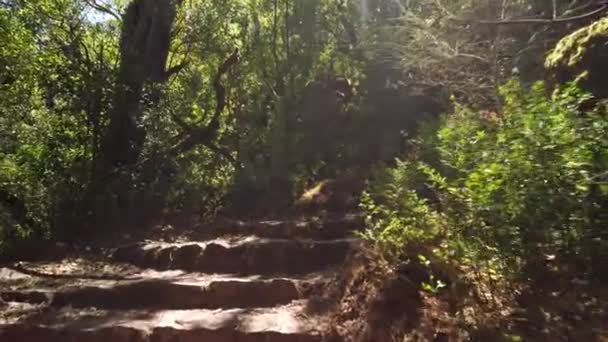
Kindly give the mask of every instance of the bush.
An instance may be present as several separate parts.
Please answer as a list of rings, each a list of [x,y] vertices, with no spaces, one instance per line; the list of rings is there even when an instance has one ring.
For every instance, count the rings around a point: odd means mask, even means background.
[[[458,259],[463,264],[477,264],[481,261],[498,261],[509,270],[516,271],[547,256],[580,256],[594,258],[606,243],[603,230],[608,222],[602,210],[607,202],[608,188],[605,182],[608,159],[608,124],[605,107],[594,103],[590,95],[583,93],[574,83],[557,89],[550,96],[542,83],[537,83],[530,89],[524,89],[514,80],[501,88],[504,104],[503,113],[476,112],[465,107],[457,107],[455,114],[445,117],[435,135],[424,138],[417,159],[398,162],[373,180],[361,203],[368,219],[367,238],[381,243],[389,255],[409,244],[436,240],[436,255]],[[423,160],[429,156],[436,156],[437,160]]]
[[[406,247],[412,242],[419,243],[426,243],[435,241],[442,231],[445,223],[440,213],[429,205],[429,201],[420,195],[420,191],[416,191],[416,186],[424,180],[424,175],[421,171],[421,164],[397,160],[395,167],[378,171],[369,185],[367,191],[363,192],[361,206],[365,213],[365,221],[368,229],[362,234],[364,238],[377,242],[382,249],[391,257],[398,258],[406,251]]]

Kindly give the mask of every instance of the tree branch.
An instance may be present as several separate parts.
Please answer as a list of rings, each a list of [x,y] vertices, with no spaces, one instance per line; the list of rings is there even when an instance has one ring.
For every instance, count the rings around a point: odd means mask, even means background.
[[[171,109],[170,114],[172,118],[178,125],[182,130],[187,131],[191,129],[191,127],[183,120],[178,116],[172,110]]]
[[[210,150],[222,156],[227,160],[234,166],[238,166],[238,162],[230,153],[230,152],[212,143],[209,143],[204,145],[205,146]]]
[[[84,2],[92,8],[96,10],[109,15],[116,19],[117,21],[121,22],[122,20],[121,16],[117,13],[113,11],[110,7],[105,6],[96,2],[96,0],[84,0]]]
[[[554,20],[558,18],[557,15],[557,0],[552,0],[552,19]]]
[[[474,59],[480,61],[484,63],[488,63],[490,62],[486,59],[482,57],[472,54],[466,53],[462,53],[458,52],[452,57],[461,57]]]
[[[228,59],[223,62],[213,80],[213,84],[216,94],[216,105],[214,115],[211,120],[206,126],[200,127],[187,127],[184,133],[187,136],[171,149],[171,154],[179,153],[183,153],[191,149],[197,145],[203,145],[209,147],[212,143],[218,132],[220,123],[220,117],[226,105],[226,90],[221,81],[222,76],[229,71],[229,69],[240,61],[239,50],[237,48]],[[183,127],[187,125],[182,121],[179,125]]]
[[[501,20],[482,20],[476,22],[480,24],[499,25],[524,24],[556,24],[567,23],[587,19],[599,14],[604,11],[608,9],[608,2],[602,4],[599,8],[590,12],[575,16],[569,17],[550,19],[523,19]]]
[[[597,4],[597,0],[590,0],[583,4],[576,7],[573,7],[578,4],[578,0],[573,0],[569,5],[567,9],[562,13],[562,17],[585,10],[594,5],[594,3]]]
[[[187,152],[198,145],[204,146],[221,155],[234,165],[238,167],[238,161],[234,159],[230,153],[214,144],[214,140],[219,129],[219,119],[224,109],[226,103],[225,96],[225,89],[221,82],[221,78],[230,68],[238,63],[240,59],[238,49],[235,49],[232,55],[219,67],[213,83],[216,92],[217,102],[214,116],[208,125],[202,127],[190,125],[184,121],[172,112],[170,114],[173,119],[183,131],[171,139],[178,142],[167,150],[155,156],[143,160],[134,165],[136,167],[145,168],[169,156]],[[129,167],[128,165],[114,168],[111,172],[105,175],[90,189],[91,193],[98,191],[99,187],[111,180]]]
[[[171,67],[164,72],[164,81],[165,81],[169,80],[172,76],[182,71],[188,64],[188,63],[185,59],[181,62]]]

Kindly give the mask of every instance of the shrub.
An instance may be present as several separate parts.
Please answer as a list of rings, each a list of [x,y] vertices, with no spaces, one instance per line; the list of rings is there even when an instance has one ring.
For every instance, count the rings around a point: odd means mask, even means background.
[[[499,260],[502,265],[513,271],[549,255],[586,255],[590,251],[603,250],[597,245],[605,245],[603,228],[607,222],[602,210],[606,203],[608,191],[604,180],[608,163],[608,124],[605,106],[594,104],[590,95],[584,93],[573,83],[553,91],[550,95],[542,83],[537,83],[530,89],[524,89],[514,80],[501,87],[504,104],[503,113],[479,112],[458,106],[454,115],[445,116],[435,135],[424,138],[420,150],[426,152],[410,161],[400,161],[374,178],[362,200],[362,206],[367,215],[368,229],[364,237],[382,244],[389,255],[412,243],[423,243],[438,238],[436,254],[445,257],[457,257],[466,264]],[[437,160],[420,160],[433,155]]]

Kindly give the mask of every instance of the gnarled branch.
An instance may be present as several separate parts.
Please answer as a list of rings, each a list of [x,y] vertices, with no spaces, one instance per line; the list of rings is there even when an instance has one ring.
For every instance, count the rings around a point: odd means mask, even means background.
[[[229,152],[214,143],[219,127],[219,120],[226,104],[225,94],[226,90],[221,81],[222,76],[229,71],[229,69],[238,63],[240,58],[238,48],[233,53],[227,60],[223,62],[214,78],[213,84],[216,94],[217,102],[214,115],[208,125],[203,127],[190,125],[173,113],[171,113],[172,118],[183,131],[170,140],[178,141],[173,147],[155,156],[141,161],[134,166],[144,168],[157,162],[161,159],[181,153],[187,152],[196,146],[201,145],[206,147],[210,150],[219,154],[236,166],[239,163],[231,156]],[[126,166],[114,168],[114,169],[99,180],[90,190],[93,193],[98,190],[99,186],[111,180],[121,172]]]
[[[216,105],[213,117],[207,125],[202,127],[197,126],[193,127],[188,125],[181,120],[176,121],[184,130],[181,141],[174,146],[171,150],[171,154],[183,153],[188,151],[198,145],[203,145],[216,152],[219,152],[226,157],[230,155],[213,144],[215,138],[219,129],[220,121],[220,117],[226,105],[226,90],[221,81],[222,76],[230,70],[230,68],[237,64],[240,59],[239,54],[239,50],[235,49],[231,56],[222,63],[218,69],[213,81],[213,85],[216,95]],[[232,158],[226,158],[232,162],[237,162]]]

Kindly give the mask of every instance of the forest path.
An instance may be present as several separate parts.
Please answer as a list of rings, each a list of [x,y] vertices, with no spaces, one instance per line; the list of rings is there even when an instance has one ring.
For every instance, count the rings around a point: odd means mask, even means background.
[[[195,234],[182,235],[166,233],[161,237],[146,238],[121,246],[100,249],[101,253],[79,254],[54,261],[21,262],[0,269],[0,296],[5,303],[0,316],[0,342],[79,341],[145,342],[194,341],[223,342],[258,341],[274,342],[283,341],[323,341],[328,322],[324,316],[311,309],[308,298],[321,293],[334,272],[339,268],[355,243],[352,232],[362,226],[357,215],[340,215],[329,219],[270,221],[227,221]]]

